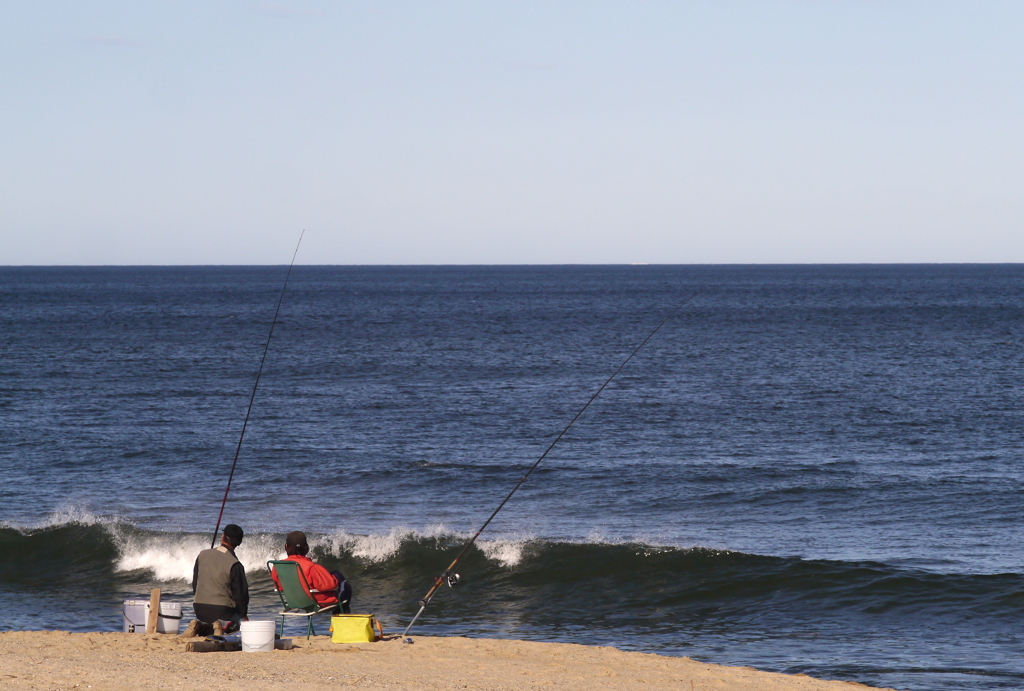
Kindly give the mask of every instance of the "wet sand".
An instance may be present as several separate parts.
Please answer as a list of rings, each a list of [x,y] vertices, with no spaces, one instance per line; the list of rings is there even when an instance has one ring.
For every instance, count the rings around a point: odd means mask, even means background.
[[[451,637],[414,637],[411,645],[394,635],[378,643],[333,644],[327,636],[294,639],[295,650],[263,653],[222,652],[200,653],[185,651],[187,640],[171,635],[71,632],[0,632],[0,689],[83,689],[105,691],[185,689],[191,691],[308,691],[339,688],[420,690],[428,691],[457,689],[507,691],[550,689],[589,691],[596,689],[658,689],[754,691],[850,691],[872,688],[858,684],[701,663],[694,660],[581,645]]]

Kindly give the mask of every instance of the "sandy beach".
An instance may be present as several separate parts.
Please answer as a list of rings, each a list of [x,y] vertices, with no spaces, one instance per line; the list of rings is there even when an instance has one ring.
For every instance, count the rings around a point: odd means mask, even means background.
[[[482,689],[505,691],[557,688],[567,690],[614,689],[658,689],[758,691],[849,691],[872,688],[859,684],[700,663],[690,659],[622,651],[606,647],[486,639],[414,637],[414,644],[404,644],[397,635],[380,642],[353,645],[333,644],[327,636],[295,639],[296,649],[263,653],[222,652],[208,653],[185,652],[186,640],[173,635],[47,632],[0,632],[0,687],[7,689],[91,689],[95,691],[177,689],[201,691],[299,691],[343,687],[415,690]]]

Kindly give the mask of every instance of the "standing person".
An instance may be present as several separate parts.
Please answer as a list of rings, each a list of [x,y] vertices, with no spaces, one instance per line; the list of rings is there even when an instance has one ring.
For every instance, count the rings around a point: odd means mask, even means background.
[[[248,585],[244,568],[235,555],[234,550],[242,543],[243,531],[238,525],[230,524],[224,527],[220,547],[204,550],[199,554],[194,565],[192,587],[195,597],[193,605],[197,621],[193,621],[186,630],[185,636],[198,635],[201,624],[212,625],[214,634],[229,633],[238,629],[242,620],[246,620],[249,601]]]
[[[343,613],[350,613],[350,602],[353,590],[340,571],[330,571],[308,558],[309,547],[305,533],[301,531],[292,531],[287,535],[285,545],[286,561],[293,561],[298,564],[311,590],[311,594],[318,605],[327,605],[339,603]],[[282,589],[275,570],[271,574],[277,588]]]

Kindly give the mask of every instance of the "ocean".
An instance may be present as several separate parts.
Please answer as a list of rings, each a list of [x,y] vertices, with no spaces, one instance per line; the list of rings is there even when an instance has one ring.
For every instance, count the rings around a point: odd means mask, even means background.
[[[318,561],[343,571],[355,587],[354,611],[374,612],[390,633],[402,631],[435,578],[589,397],[663,318],[694,296],[619,374],[506,506],[458,568],[463,583],[439,592],[411,633],[585,643],[911,690],[1024,689],[1024,531],[1020,512],[1024,450],[1024,265],[934,265],[338,267],[299,265],[292,273],[250,419],[225,516],[247,532],[238,554],[250,575],[253,617],[272,617],[278,606],[264,563],[281,555],[285,532],[306,530]],[[121,630],[121,602],[162,587],[165,599],[190,603],[191,564],[212,533],[286,267],[0,267],[0,629]]]

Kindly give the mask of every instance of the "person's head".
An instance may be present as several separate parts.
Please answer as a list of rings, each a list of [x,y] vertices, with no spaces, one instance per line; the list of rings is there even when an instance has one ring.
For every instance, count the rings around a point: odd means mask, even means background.
[[[304,556],[310,551],[305,533],[301,531],[291,531],[286,538],[285,549],[287,556],[298,555]]]
[[[237,548],[242,542],[244,534],[242,529],[240,526],[233,524],[227,524],[223,531],[222,543],[228,546],[232,549]]]

